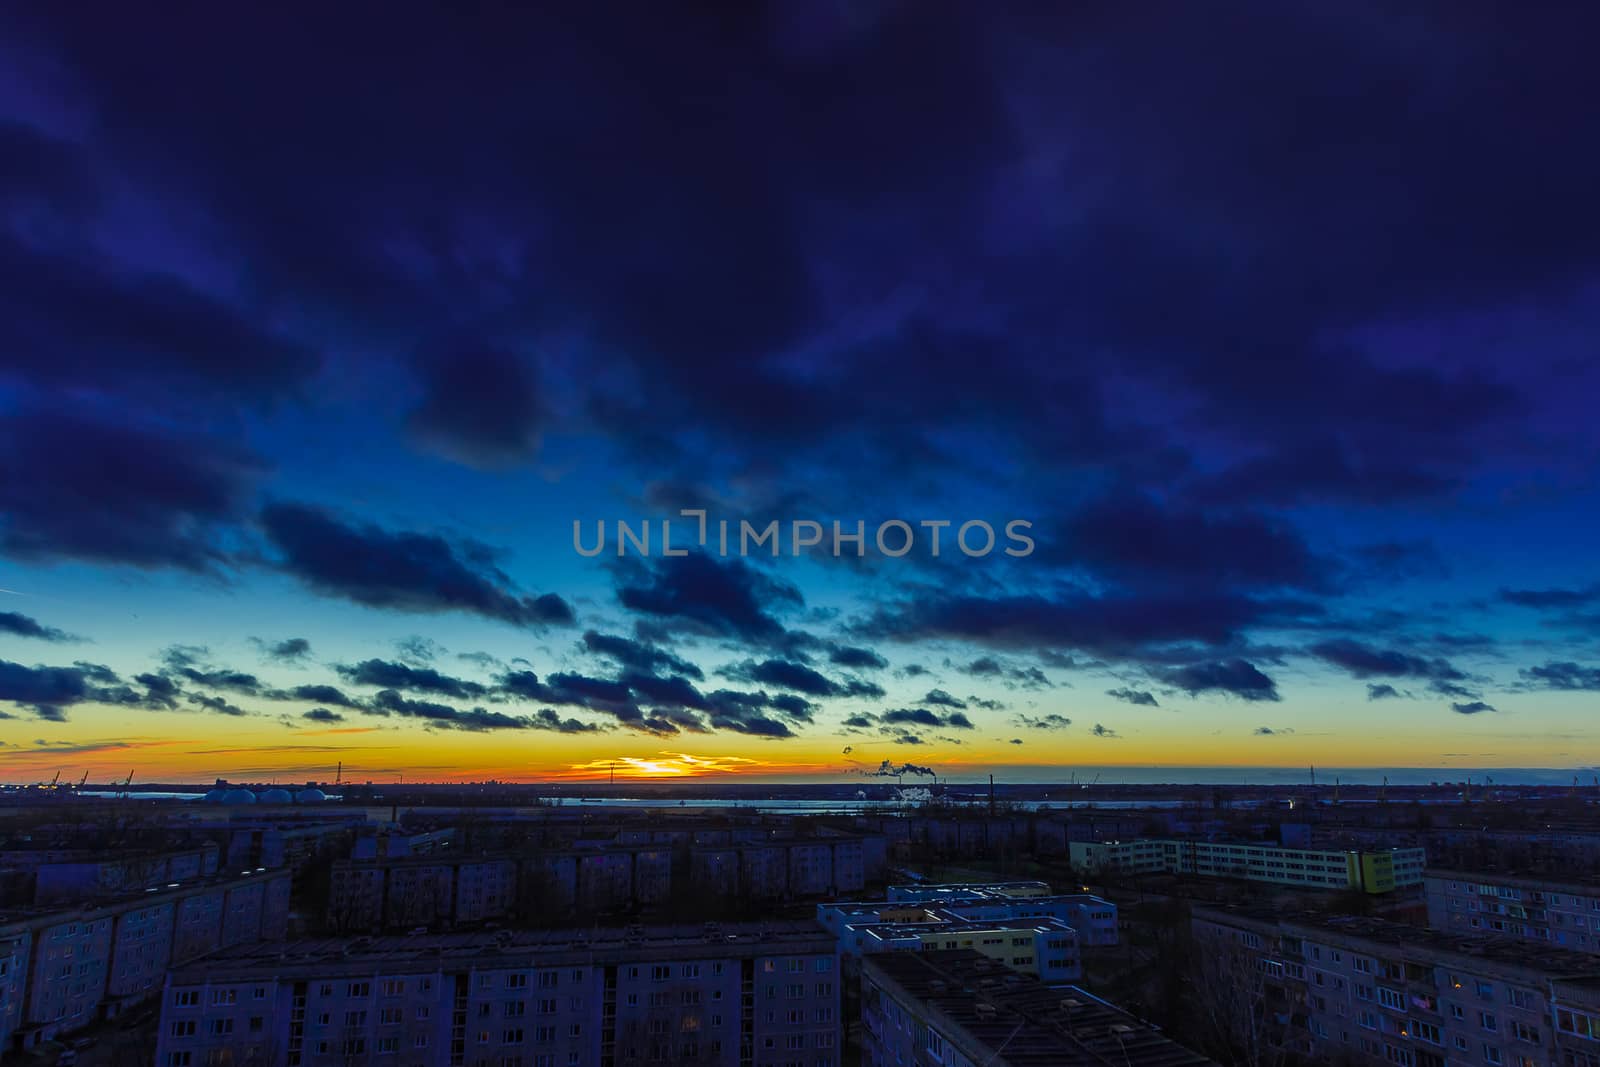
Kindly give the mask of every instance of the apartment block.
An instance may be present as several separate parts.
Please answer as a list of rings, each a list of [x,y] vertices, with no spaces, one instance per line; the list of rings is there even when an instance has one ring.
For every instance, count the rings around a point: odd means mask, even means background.
[[[1087,894],[1033,895],[1037,890],[1049,891],[1046,883],[891,886],[886,901],[818,904],[817,921],[837,938],[842,957],[859,957],[885,951],[957,948],[973,950],[1049,982],[1073,981],[1081,977],[1081,945],[1115,945],[1118,940],[1117,911],[1112,903]]]
[[[733,1067],[833,1067],[840,1061],[840,985],[834,942],[812,923],[777,923],[371,938],[299,942],[281,948],[234,950],[173,972],[163,994],[157,1067],[192,1067],[219,1062],[321,1067],[371,1062],[404,1067],[630,1067],[661,1062]]]
[[[212,842],[190,848],[129,851],[120,854],[91,849],[10,849],[0,852],[0,869],[24,873],[32,886],[31,899],[37,905],[63,904],[162,885],[216,875],[221,848]]]
[[[262,940],[282,939],[287,923],[290,882],[287,872],[262,872],[169,886],[69,910],[33,909],[0,917],[0,1052],[22,1049],[113,1015],[154,995],[161,987],[169,967],[222,948]]]
[[[845,927],[839,941],[842,957],[864,959],[885,953],[964,949],[974,951],[1021,974],[1031,975],[1049,983],[1071,982],[1083,976],[1076,932],[1059,920],[1049,918],[1032,920],[883,922],[852,923]]]
[[[1258,843],[1150,839],[1124,842],[1070,842],[1069,855],[1072,865],[1081,872],[1167,873],[1239,879],[1325,890],[1356,889],[1373,895],[1422,884],[1426,858],[1422,848],[1401,848],[1373,851],[1328,851],[1290,848]]]
[[[364,858],[336,861],[332,867],[328,919],[339,930],[354,932],[502,919],[522,904],[546,915],[568,918],[627,911],[663,904],[685,889],[707,896],[773,901],[859,891],[865,887],[867,843],[860,837],[832,835],[794,840],[734,841],[726,831],[727,845],[693,847],[687,830],[675,844],[660,833],[640,830],[618,834],[616,840],[595,841],[592,847],[472,856],[452,855],[447,849],[424,854],[363,851]]]
[[[1599,1050],[1592,1021],[1600,1017],[1594,994],[1598,962],[1585,954],[1498,937],[1469,936],[1361,917],[1283,916],[1260,908],[1194,908],[1192,920],[1202,968],[1196,994],[1225,1016],[1231,1005],[1260,1006],[1236,1020],[1271,1050],[1313,1061],[1429,1067],[1591,1067]]]
[[[1440,930],[1501,935],[1545,943],[1582,952],[1600,953],[1600,884],[1430,868],[1425,881],[1429,925]]]
[[[861,983],[863,1067],[980,1067],[1204,1067],[1212,1061],[1168,1039],[1157,1029],[1076,987],[1054,988],[1016,974],[977,953],[957,950],[872,957],[863,962]]]

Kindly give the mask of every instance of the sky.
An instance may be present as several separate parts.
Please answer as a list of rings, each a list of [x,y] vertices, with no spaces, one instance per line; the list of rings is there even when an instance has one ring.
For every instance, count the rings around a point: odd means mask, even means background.
[[[405,779],[760,778],[848,782],[910,767],[955,779],[1060,780],[1069,768],[1238,767],[1591,768],[1600,648],[1595,398],[1600,397],[1600,142],[1593,135],[1595,9],[1579,5],[1311,3],[995,5],[820,0],[814,3],[453,10],[427,5],[187,9],[12,7],[0,20],[0,781],[128,775],[147,781]]]

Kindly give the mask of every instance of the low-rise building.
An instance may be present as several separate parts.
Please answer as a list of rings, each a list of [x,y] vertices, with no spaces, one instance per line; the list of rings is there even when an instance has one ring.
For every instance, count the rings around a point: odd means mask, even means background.
[[[724,1067],[836,1066],[840,1052],[840,986],[834,941],[811,922],[719,926],[604,928],[590,930],[434,935],[298,942],[270,950],[235,950],[173,972],[163,994],[156,1067],[195,1067],[214,1062],[280,1064],[290,1067],[344,1067],[352,1063],[392,1063],[397,1067],[455,1063],[551,1067],[567,1065],[627,1067],[664,1062]]]
[[[1057,918],[980,921],[939,920],[908,922],[868,922],[847,925],[839,942],[842,956],[864,959],[888,952],[917,952],[960,949],[974,951],[1021,974],[1030,975],[1052,985],[1081,979],[1082,969],[1076,932]]]
[[[1081,978],[1081,945],[1116,945],[1118,932],[1115,904],[1087,894],[1050,894],[1046,882],[979,884],[890,886],[887,901],[826,903],[817,907],[818,922],[837,938],[841,957],[858,958],[883,952],[970,949],[1049,983],[1069,982]]]
[[[1291,848],[1256,842],[1145,839],[1134,841],[1070,842],[1069,861],[1083,873],[1169,873],[1238,879],[1324,890],[1356,889],[1374,895],[1422,884],[1426,857],[1421,847],[1366,851],[1330,851]]]
[[[1052,989],[1034,979],[1024,978],[974,952],[959,950],[877,956],[865,960],[861,971],[863,1067],[901,1067],[934,1064],[951,1067],[1203,1067],[1212,1061],[1168,1039],[1157,1029],[1076,987]]]

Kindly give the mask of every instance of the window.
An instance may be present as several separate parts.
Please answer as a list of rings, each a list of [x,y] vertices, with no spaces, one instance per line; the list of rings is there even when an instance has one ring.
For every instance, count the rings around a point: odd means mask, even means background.
[[[347,997],[352,998],[364,998],[370,996],[370,983],[366,982],[354,982],[348,984],[347,991]]]
[[[233,989],[219,989],[213,990],[211,1002],[214,1005],[231,1005],[236,1003],[237,995],[237,991]]]
[[[383,981],[381,987],[382,995],[386,997],[390,997],[403,995],[405,991],[405,984],[404,980],[396,979],[388,979]]]
[[[1385,987],[1377,987],[1379,1003],[1388,1009],[1405,1010],[1405,999],[1400,992]]]
[[[1540,1032],[1538,1028],[1529,1026],[1517,1020],[1512,1020],[1511,1029],[1514,1039],[1528,1043],[1535,1044],[1540,1044]]]
[[[173,1001],[175,1006],[180,1007],[187,1007],[198,1006],[200,1002],[200,995],[199,991],[193,990],[184,990],[175,992]]]
[[[1483,1057],[1486,1063],[1491,1064],[1500,1064],[1502,1060],[1500,1048],[1485,1044],[1483,1047]]]
[[[1479,1020],[1481,1028],[1486,1031],[1494,1032],[1498,1029],[1496,1016],[1492,1013],[1484,1011],[1479,1011]]]
[[[183,1020],[173,1023],[170,1032],[172,1037],[182,1037],[191,1036],[196,1033],[196,1020]]]

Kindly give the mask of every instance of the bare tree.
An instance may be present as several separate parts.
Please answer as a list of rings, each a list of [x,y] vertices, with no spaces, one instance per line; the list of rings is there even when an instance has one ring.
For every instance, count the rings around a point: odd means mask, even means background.
[[[1222,1061],[1249,1067],[1277,1067],[1289,1061],[1288,1033],[1302,993],[1284,978],[1282,963],[1228,935],[1197,934],[1189,968],[1187,1006],[1196,1034],[1200,1036],[1207,1050]]]

